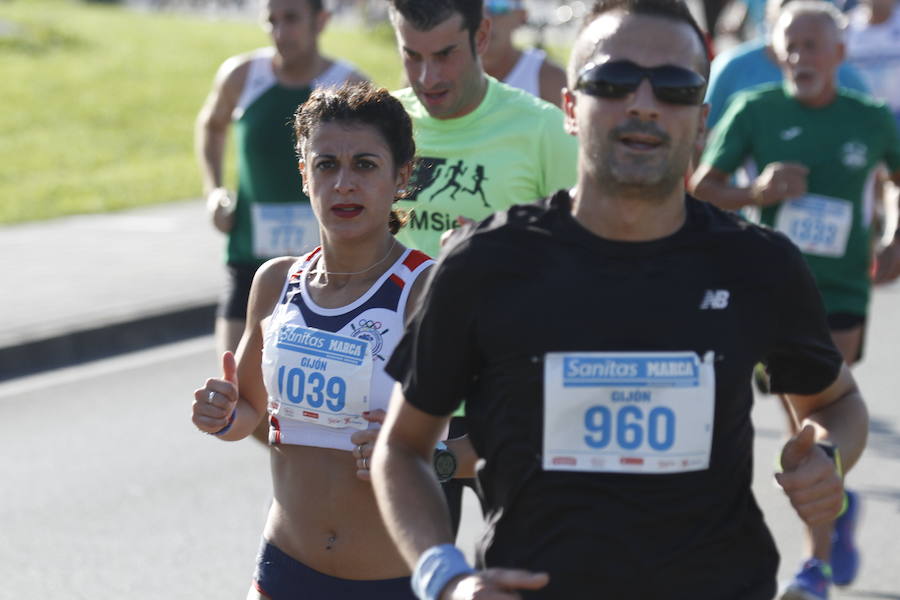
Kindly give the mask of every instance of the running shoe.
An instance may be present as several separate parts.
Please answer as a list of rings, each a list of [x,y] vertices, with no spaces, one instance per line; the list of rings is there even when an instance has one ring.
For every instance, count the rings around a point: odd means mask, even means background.
[[[830,565],[812,557],[802,565],[801,569],[787,586],[781,596],[779,600],[829,600],[829,589],[832,579]]]
[[[830,562],[832,570],[833,583],[842,586],[850,585],[854,580],[858,572],[860,559],[859,550],[855,543],[854,536],[860,513],[859,499],[858,494],[849,490],[845,490],[847,498],[847,507],[843,514],[835,521]]]

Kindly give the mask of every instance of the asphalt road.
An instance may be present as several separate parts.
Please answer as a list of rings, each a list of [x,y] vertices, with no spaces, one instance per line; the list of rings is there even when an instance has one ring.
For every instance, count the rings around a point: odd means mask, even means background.
[[[862,564],[859,577],[852,587],[839,590],[831,597],[841,599],[900,599],[900,466],[900,368],[897,339],[900,332],[900,284],[879,288],[874,293],[864,361],[853,371],[870,411],[870,431],[867,449],[861,460],[847,478],[847,486],[861,493],[863,511],[858,539],[863,549]],[[777,541],[782,557],[780,578],[785,581],[794,573],[802,556],[803,532],[786,499],[771,481],[772,466],[783,442],[784,419],[774,397],[758,399],[754,412],[754,421],[757,427],[755,492]]]
[[[243,598],[247,590],[269,498],[268,459],[264,447],[252,443],[227,444],[196,432],[190,421],[191,392],[214,367],[212,337],[3,384],[0,388],[0,421],[3,430],[0,457],[3,491],[0,495],[0,580],[4,581],[0,596],[73,599]]]
[[[242,598],[246,592],[269,499],[268,462],[265,449],[251,441],[227,444],[195,432],[188,417],[192,389],[216,370],[211,337],[203,338],[0,384],[0,582],[0,596],[74,599]],[[900,285],[876,293],[866,361],[856,372],[873,414],[869,450],[848,481],[865,499],[860,538],[865,551],[862,574],[853,588],[835,593],[833,598],[900,599],[900,542],[900,411],[896,398],[900,382],[894,341],[900,328]],[[781,577],[788,578],[801,558],[802,528],[770,475],[782,438],[783,419],[774,398],[760,398],[753,416],[757,425],[756,492],[783,554]],[[467,497],[461,544],[470,552],[480,524],[471,497]]]

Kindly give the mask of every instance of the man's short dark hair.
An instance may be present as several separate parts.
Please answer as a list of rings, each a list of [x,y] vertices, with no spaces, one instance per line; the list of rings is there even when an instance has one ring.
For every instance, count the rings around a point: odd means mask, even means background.
[[[390,0],[391,16],[398,14],[420,31],[426,32],[441,24],[456,13],[462,16],[463,28],[468,31],[471,45],[474,53],[474,41],[475,35],[484,17],[483,0]]]
[[[696,34],[699,41],[704,51],[702,61],[698,66],[702,75],[708,79],[710,68],[710,60],[706,35],[696,22],[687,5],[683,0],[595,0],[589,12],[585,15],[582,25],[581,32],[601,15],[608,12],[621,11],[626,14],[634,14],[664,18],[688,24]],[[580,70],[593,54],[593,49],[578,47],[577,40],[570,63],[570,80]],[[570,85],[574,85],[574,81],[569,81]]]

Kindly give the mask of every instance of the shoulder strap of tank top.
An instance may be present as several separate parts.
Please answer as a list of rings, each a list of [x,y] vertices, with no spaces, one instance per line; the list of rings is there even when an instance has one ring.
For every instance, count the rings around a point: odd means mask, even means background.
[[[533,95],[540,96],[540,88],[539,75],[541,66],[546,58],[546,54],[542,49],[532,48],[523,51],[522,54],[513,69],[505,79],[504,82],[511,86],[519,88]]]
[[[279,300],[279,304],[286,302],[288,289],[293,285],[302,286],[302,278],[314,259],[320,251],[322,247],[317,247],[312,251],[305,255],[298,258],[291,266],[288,272]]]
[[[339,85],[344,82],[347,78],[355,69],[353,65],[343,60],[338,59],[333,61],[332,65],[323,73],[313,80],[313,87],[322,87],[335,85]]]
[[[274,48],[268,47],[258,49],[252,52],[247,75],[242,92],[233,113],[233,120],[240,119],[246,109],[267,90],[278,82],[272,66],[272,59],[275,53]]]

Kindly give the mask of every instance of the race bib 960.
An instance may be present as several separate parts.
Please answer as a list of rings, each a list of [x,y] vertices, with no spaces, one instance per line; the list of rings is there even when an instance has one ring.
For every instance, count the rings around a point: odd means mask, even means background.
[[[715,378],[711,351],[702,362],[695,352],[653,353],[628,352],[622,353],[597,352],[593,353],[549,353],[544,358],[544,435],[543,466],[544,470],[639,473],[670,473],[703,470],[709,467],[714,415]]]

